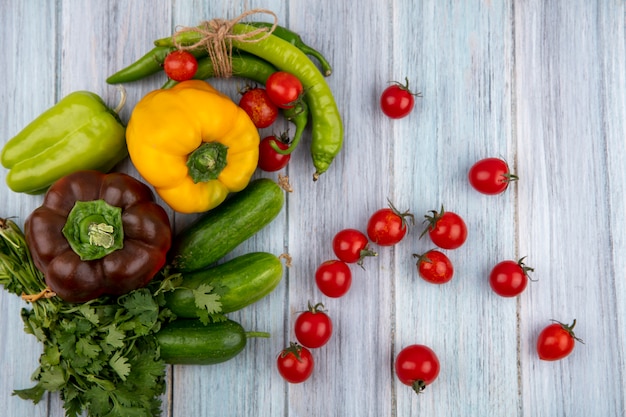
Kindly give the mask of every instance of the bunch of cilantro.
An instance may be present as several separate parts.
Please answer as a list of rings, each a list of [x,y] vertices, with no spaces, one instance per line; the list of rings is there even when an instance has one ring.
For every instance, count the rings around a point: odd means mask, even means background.
[[[128,417],[148,417],[161,415],[161,396],[165,390],[166,365],[159,357],[159,349],[154,335],[164,324],[175,317],[165,306],[163,292],[171,289],[172,281],[168,279],[154,281],[151,285],[119,297],[104,297],[82,304],[69,304],[51,295],[41,274],[34,265],[22,232],[16,224],[8,219],[0,219],[0,282],[7,291],[19,295],[31,302],[32,308],[23,308],[21,313],[26,332],[34,335],[43,345],[38,367],[32,377],[36,383],[32,388],[17,390],[13,394],[38,403],[46,392],[59,392],[64,404],[66,416],[77,417],[86,411],[89,416]]]

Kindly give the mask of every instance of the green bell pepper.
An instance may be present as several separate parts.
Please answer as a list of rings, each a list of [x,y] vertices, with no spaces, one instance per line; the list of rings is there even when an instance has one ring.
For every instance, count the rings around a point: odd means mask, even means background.
[[[12,191],[33,194],[42,193],[54,182],[64,176],[80,170],[95,170],[105,173],[109,171],[128,155],[125,138],[125,127],[117,114],[124,105],[126,94],[121,88],[121,101],[115,110],[110,109],[98,95],[88,91],[80,91],[72,92],[39,116],[5,144],[0,157],[1,164],[9,170],[6,179],[7,184]]]

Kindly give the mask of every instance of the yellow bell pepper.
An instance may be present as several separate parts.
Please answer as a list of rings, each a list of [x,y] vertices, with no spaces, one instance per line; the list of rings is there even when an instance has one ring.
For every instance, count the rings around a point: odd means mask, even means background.
[[[153,186],[158,194],[173,210],[183,213],[200,213],[211,209],[222,203],[230,192],[240,191],[246,187],[258,164],[259,132],[247,114],[227,96],[218,91],[205,81],[189,79],[169,89],[161,89],[150,92],[139,101],[133,110],[127,127],[126,138],[130,158],[140,175]]]

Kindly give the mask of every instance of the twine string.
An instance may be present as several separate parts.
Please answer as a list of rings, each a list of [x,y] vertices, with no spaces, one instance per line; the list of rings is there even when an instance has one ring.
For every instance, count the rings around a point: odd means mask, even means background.
[[[174,45],[177,49],[184,50],[193,50],[202,48],[206,50],[214,68],[214,73],[216,77],[228,77],[232,76],[232,41],[253,43],[262,41],[271,35],[278,23],[278,19],[275,13],[269,10],[263,9],[251,9],[230,20],[218,18],[201,22],[197,27],[179,27],[173,36]],[[271,28],[261,27],[242,34],[233,34],[233,27],[247,17],[254,14],[268,14],[273,17],[274,22]],[[179,39],[178,35],[188,32],[195,32],[200,34],[200,39],[196,42],[184,46]]]

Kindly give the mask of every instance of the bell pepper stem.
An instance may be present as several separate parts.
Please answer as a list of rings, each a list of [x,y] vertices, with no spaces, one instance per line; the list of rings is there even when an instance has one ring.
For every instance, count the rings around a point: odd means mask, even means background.
[[[92,260],[99,259],[123,247],[123,241],[124,237],[122,221],[122,209],[110,205],[103,200],[95,200],[91,201],[77,201],[69,214],[65,225],[62,231],[73,251],[80,256],[81,260]]]
[[[120,84],[116,86],[118,87],[117,88],[120,93],[120,99],[117,106],[113,109],[113,112],[119,115],[120,111],[122,110],[125,105],[127,98],[127,94],[125,88]]]
[[[206,142],[201,145],[187,157],[187,165],[190,176],[195,183],[208,181],[217,179],[220,174],[227,164],[227,155],[228,147],[218,142]]]

